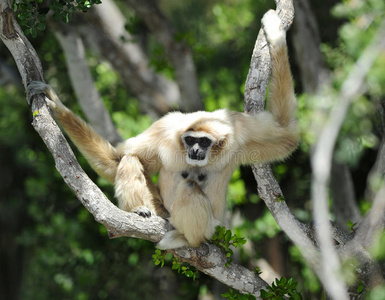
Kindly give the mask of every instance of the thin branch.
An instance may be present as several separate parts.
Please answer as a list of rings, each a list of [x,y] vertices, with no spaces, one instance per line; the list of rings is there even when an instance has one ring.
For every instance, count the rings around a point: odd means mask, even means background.
[[[98,133],[112,144],[114,145],[123,140],[118,133],[106,108],[103,103],[100,95],[95,86],[88,63],[87,64],[83,41],[74,27],[69,24],[60,24],[60,26],[53,26],[55,35],[62,47],[65,54],[67,67],[70,79],[80,105],[85,116],[92,126]]]
[[[340,268],[339,260],[333,244],[328,216],[328,191],[327,187],[330,176],[333,151],[336,140],[349,106],[351,102],[363,93],[363,85],[366,74],[369,71],[385,41],[385,20],[375,37],[367,48],[366,48],[342,86],[338,102],[331,112],[326,125],[321,132],[312,156],[313,179],[312,184],[312,198],[314,214],[316,225],[317,239],[320,245],[322,261],[322,270],[320,278],[333,299],[348,299],[345,285],[341,278],[337,272]]]
[[[173,81],[155,72],[150,66],[150,61],[144,50],[131,34],[125,30],[126,20],[113,1],[104,1],[102,4],[95,6],[84,16],[89,22],[88,24],[83,21],[83,15],[79,17],[79,24],[77,27],[82,34],[85,40],[97,50],[102,56],[106,58],[122,77],[124,83],[128,88],[138,99],[143,111],[150,114],[155,120],[168,112],[172,109],[178,109],[181,104],[181,93],[177,84]]]
[[[186,111],[195,111],[203,109],[203,104],[199,92],[198,82],[194,63],[191,51],[186,42],[176,40],[175,31],[169,20],[164,15],[158,5],[158,1],[150,0],[145,1],[139,0],[127,0],[127,2],[137,14],[144,22],[164,48],[169,60],[175,71],[175,79],[179,86],[183,103],[182,109]]]

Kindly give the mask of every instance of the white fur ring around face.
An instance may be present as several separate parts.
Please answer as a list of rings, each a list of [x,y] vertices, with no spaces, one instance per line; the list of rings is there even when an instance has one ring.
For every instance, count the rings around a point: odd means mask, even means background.
[[[285,40],[285,36],[286,34],[281,21],[277,14],[274,10],[270,10],[263,16],[262,20],[263,28],[266,34],[267,39],[270,43],[274,45]]]

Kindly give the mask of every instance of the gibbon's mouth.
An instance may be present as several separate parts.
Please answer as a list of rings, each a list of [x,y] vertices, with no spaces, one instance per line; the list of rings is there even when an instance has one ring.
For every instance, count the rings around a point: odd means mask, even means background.
[[[190,157],[192,156],[187,155],[186,160],[187,164],[194,166],[205,166],[208,162],[207,156],[202,156],[194,158]]]
[[[200,161],[205,159],[206,157],[206,155],[200,155],[195,154],[191,155],[188,155],[189,159],[191,160],[195,160]]]

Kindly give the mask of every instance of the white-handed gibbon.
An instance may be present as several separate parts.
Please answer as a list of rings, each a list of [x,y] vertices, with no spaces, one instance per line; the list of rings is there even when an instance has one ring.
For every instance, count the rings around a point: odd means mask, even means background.
[[[196,247],[213,235],[216,226],[222,222],[225,214],[227,186],[234,170],[240,164],[261,163],[284,159],[296,148],[298,141],[297,123],[295,118],[296,104],[285,39],[286,34],[280,20],[274,11],[270,11],[263,17],[262,22],[269,45],[272,62],[272,76],[269,89],[268,110],[254,115],[224,110],[188,113],[172,112],[163,117],[142,133],[114,147],[101,137],[89,126],[62,104],[51,87],[43,82],[33,82],[29,84],[29,96],[39,93],[45,93],[48,97],[47,102],[55,117],[95,170],[102,176],[114,183],[119,206],[123,210],[134,212],[144,217],[155,215],[168,217],[175,229],[167,233],[156,247],[162,249],[170,249],[185,246]],[[157,187],[151,180],[150,175],[159,172]]]

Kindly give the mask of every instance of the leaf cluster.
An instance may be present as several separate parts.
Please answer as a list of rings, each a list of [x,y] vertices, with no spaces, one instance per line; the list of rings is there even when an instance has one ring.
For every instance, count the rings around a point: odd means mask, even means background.
[[[276,278],[275,282],[273,282],[271,286],[266,287],[267,291],[263,289],[261,289],[261,297],[262,299],[273,300],[285,300],[284,295],[288,295],[290,300],[301,300],[302,298],[301,294],[296,290],[298,283],[299,282],[294,282],[292,278],[291,277],[288,281],[284,276],[280,279]]]
[[[95,4],[100,4],[102,0],[54,0],[50,1],[49,7],[45,6],[42,0],[15,0],[13,3],[13,9],[17,14],[19,24],[24,28],[24,33],[27,35],[31,35],[35,38],[40,31],[44,31],[46,27],[46,15],[51,9],[53,12],[53,18],[56,20],[61,20],[67,24],[71,19],[73,14],[77,11],[85,12]]]
[[[242,237],[238,237],[234,234],[232,234],[231,230],[226,230],[226,227],[217,226],[216,228],[216,232],[214,234],[212,238],[212,243],[220,248],[225,255],[227,260],[226,265],[224,266],[229,267],[229,265],[232,261],[233,250],[229,247],[232,246],[236,248],[239,245],[243,245],[246,243],[246,239]]]
[[[189,264],[180,262],[178,258],[174,257],[173,256],[172,269],[177,271],[180,274],[184,274],[186,277],[191,278],[194,280],[195,280],[197,273],[198,275],[198,270],[195,268],[190,266]]]
[[[156,253],[152,255],[153,261],[156,266],[161,265],[159,266],[163,267],[165,262],[165,257],[167,253],[167,251],[162,251],[158,249],[156,249],[155,252]]]
[[[189,278],[192,278],[194,281],[198,273],[198,270],[187,263],[182,262],[177,258],[173,256],[172,259],[172,269],[177,271],[180,274],[182,274]],[[163,267],[166,259],[167,251],[162,251],[158,249],[156,249],[154,254],[152,255],[154,264],[158,266],[159,264],[162,268]]]
[[[253,295],[249,294],[242,294],[237,291],[235,291],[231,289],[229,289],[229,291],[227,293],[223,294],[221,294],[222,297],[231,300],[254,300],[256,299]]]
[[[356,227],[357,223],[354,223],[350,220],[348,220],[347,225],[350,231],[354,232],[356,231]]]

